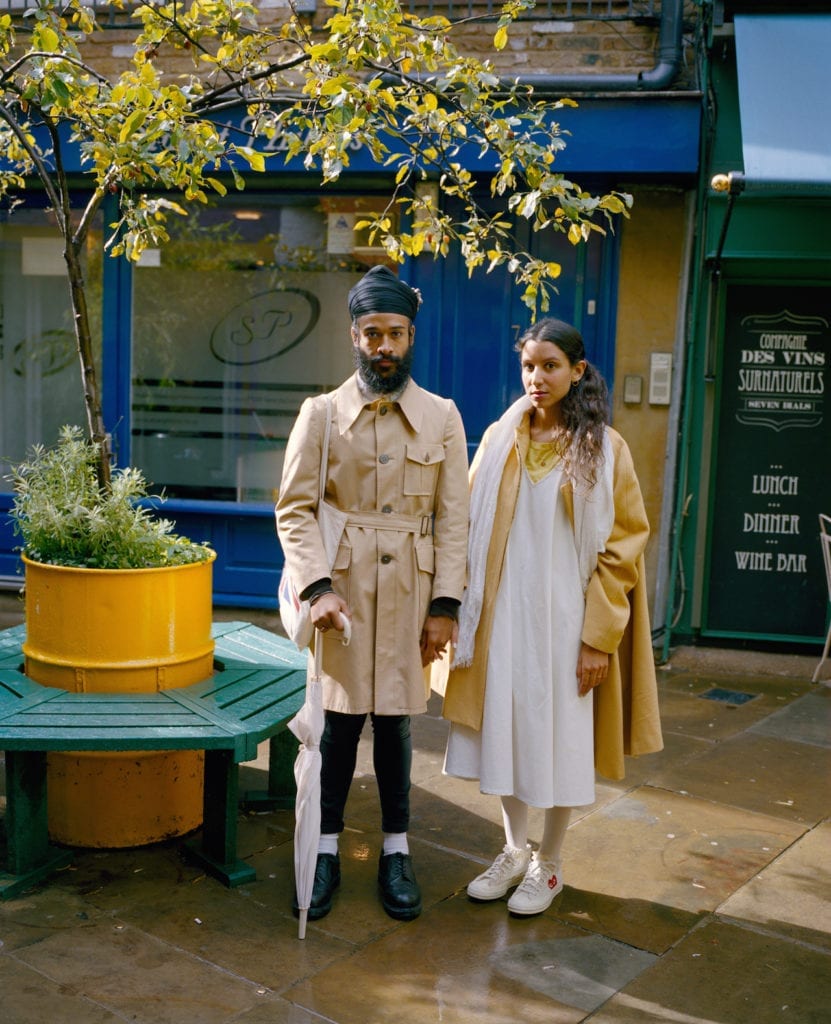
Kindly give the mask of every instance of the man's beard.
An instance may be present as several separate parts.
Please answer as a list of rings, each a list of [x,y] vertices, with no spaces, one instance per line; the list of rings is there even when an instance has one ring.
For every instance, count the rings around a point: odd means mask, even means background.
[[[396,392],[403,388],[410,377],[413,358],[413,348],[412,343],[405,354],[401,358],[390,355],[369,357],[356,345],[353,346],[355,364],[362,380],[373,392],[388,394]],[[375,367],[382,360],[395,364],[395,370],[382,375]]]

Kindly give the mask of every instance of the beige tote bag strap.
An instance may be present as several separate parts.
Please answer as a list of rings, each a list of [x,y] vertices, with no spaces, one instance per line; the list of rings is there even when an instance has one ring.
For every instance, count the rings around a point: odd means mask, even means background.
[[[332,417],[332,410],[330,397],[326,394],[324,397],[326,408],[326,422],[321,454],[319,482],[319,503],[323,501],[328,473],[328,465],[329,447]]]

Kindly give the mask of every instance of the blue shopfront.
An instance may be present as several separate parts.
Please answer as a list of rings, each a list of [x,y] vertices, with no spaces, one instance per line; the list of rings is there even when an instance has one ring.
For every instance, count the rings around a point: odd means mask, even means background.
[[[105,255],[106,226],[116,218],[106,208],[86,251],[86,270],[98,338],[105,419],[119,465],[135,464],[167,499],[162,509],[182,533],[208,540],[219,553],[214,574],[215,603],[273,607],[281,556],[273,525],[273,506],[287,435],[303,397],[336,386],[353,370],[345,302],[348,289],[367,268],[385,257],[355,226],[370,212],[383,208],[390,193],[390,177],[359,150],[336,188],[320,189],[314,175],[285,164],[276,152],[263,175],[249,175],[247,189],[193,210],[171,225],[171,240],[161,249],[147,251],[136,266]],[[84,422],[60,243],[49,212],[33,190],[15,210],[0,209],[0,476],[35,442],[51,443],[63,423]],[[473,449],[486,426],[518,392],[513,340],[528,323],[528,313],[506,273],[468,275],[458,255],[440,262],[425,255],[400,267],[401,276],[420,288],[426,300],[417,325],[415,377],[425,386],[456,399]],[[578,109],[557,114],[571,134],[556,166],[591,189],[630,188],[644,182],[690,187],[698,168],[699,99],[690,93],[585,98]],[[581,326],[592,358],[614,385],[619,232],[575,249],[560,234],[530,232],[520,242],[533,254],[563,264],[554,313]],[[0,585],[15,587],[20,583],[16,542],[6,515],[11,499],[5,478],[0,483]]]

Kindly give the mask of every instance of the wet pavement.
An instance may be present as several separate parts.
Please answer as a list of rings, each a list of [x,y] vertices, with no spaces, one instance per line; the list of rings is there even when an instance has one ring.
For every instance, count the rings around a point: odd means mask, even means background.
[[[831,688],[809,683],[817,658],[679,648],[659,674],[666,750],[630,762],[624,782],[598,784],[596,804],[575,813],[564,846],[565,889],[544,915],[511,918],[504,899],[481,905],[467,899],[464,887],[502,847],[498,800],[479,795],[475,784],[441,776],[446,729],[436,702],[414,722],[413,818],[409,840],[424,897],[424,913],[407,924],[387,918],[377,898],[376,873],[381,837],[370,751],[364,738],[341,846],[343,881],[330,916],[310,924],[302,942],[292,913],[292,811],[240,815],[240,854],[257,869],[257,881],[229,890],[180,858],[177,842],[119,851],[77,850],[73,865],[22,897],[0,904],[0,1019],[5,1024],[231,1024],[428,1024],[577,1024],[746,1024],[817,1024],[831,1020]],[[243,788],[265,788],[266,746],[257,761],[243,767]],[[275,617],[218,608],[217,617],[250,619],[274,627]],[[7,595],[0,603],[0,628],[21,620]],[[540,837],[541,817],[532,817],[532,840]]]

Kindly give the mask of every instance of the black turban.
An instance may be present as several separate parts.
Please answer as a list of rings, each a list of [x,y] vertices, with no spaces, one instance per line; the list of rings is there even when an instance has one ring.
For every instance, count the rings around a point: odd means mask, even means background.
[[[351,289],[348,294],[348,303],[350,315],[354,319],[368,313],[391,313],[403,315],[414,321],[421,299],[418,291],[399,279],[387,266],[377,265],[370,269]]]

